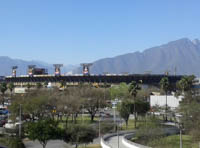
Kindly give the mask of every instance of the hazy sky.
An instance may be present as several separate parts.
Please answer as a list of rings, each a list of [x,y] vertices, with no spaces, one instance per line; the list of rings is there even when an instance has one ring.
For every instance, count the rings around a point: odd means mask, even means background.
[[[200,0],[0,0],[0,55],[29,60],[39,60],[51,63],[78,64],[84,62],[91,62],[104,57],[111,57],[122,54],[140,50],[141,51],[147,48],[165,43],[174,40],[185,37],[192,39],[196,38],[200,38]]]

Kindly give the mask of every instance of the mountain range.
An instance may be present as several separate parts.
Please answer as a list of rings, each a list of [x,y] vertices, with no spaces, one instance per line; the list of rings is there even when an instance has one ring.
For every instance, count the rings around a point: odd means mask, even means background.
[[[178,40],[167,43],[162,45],[147,49],[141,52],[137,52],[129,53],[110,58],[99,59],[99,60],[93,62],[91,69],[91,74],[104,74],[102,73],[119,74],[125,73],[134,74],[142,74],[146,73],[157,74],[164,74],[167,70],[171,74],[178,74],[189,75],[193,74],[200,77],[200,40],[196,39],[195,40],[191,40],[187,38],[183,38]],[[11,67],[15,65],[19,67],[17,71],[18,75],[23,75],[27,74],[27,65],[35,65],[38,67],[42,67],[47,68],[50,74],[54,73],[53,65],[44,62],[38,61],[28,61],[17,59],[13,59],[4,56],[0,56],[0,75],[11,75]],[[62,68],[62,73],[81,73],[82,68],[72,65],[67,65]]]
[[[169,43],[147,49],[142,52],[137,52],[121,55],[111,58],[106,58],[98,60],[94,62],[91,68],[91,73],[98,74],[108,73],[115,74],[129,73],[130,74],[142,74],[146,73],[157,74],[163,74],[168,71],[171,74],[183,74],[188,75],[193,74],[200,77],[200,40],[196,39],[195,40],[191,40],[187,38],[183,38],[178,40],[169,42]],[[73,72],[80,72],[82,68],[78,68]]]
[[[17,73],[17,75],[27,75],[27,69],[28,65],[36,65],[36,67],[41,68],[43,68],[48,69],[48,73],[50,74],[54,74],[54,68],[52,64],[50,64],[40,61],[28,61],[17,59],[12,59],[6,56],[0,56],[0,75],[2,76],[6,76],[11,75],[12,72],[11,67],[14,66],[18,66]],[[63,68],[62,66],[62,73],[67,73],[71,71],[76,68],[77,68],[77,66],[71,65],[66,65],[65,67],[65,64]]]

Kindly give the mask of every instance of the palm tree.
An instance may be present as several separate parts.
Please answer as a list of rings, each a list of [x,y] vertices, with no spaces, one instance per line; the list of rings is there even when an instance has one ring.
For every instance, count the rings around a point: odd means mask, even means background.
[[[177,82],[177,88],[183,92],[181,93],[184,93],[192,88],[193,82],[195,77],[191,76],[185,76],[184,78],[183,76],[181,80]]]
[[[44,85],[45,89],[46,87],[47,89],[48,83],[46,80],[43,85]]]
[[[60,88],[61,88],[65,89],[66,87],[66,81],[61,80],[60,83]]]
[[[28,92],[30,92],[30,88],[33,86],[29,83],[28,82],[26,86],[28,90]]]
[[[15,87],[14,83],[10,82],[8,85],[8,90],[9,88],[11,95],[11,99],[12,97],[13,90]]]
[[[134,104],[134,113],[135,121],[134,119],[135,123],[134,121],[135,125],[135,129],[136,127],[136,121],[137,123],[136,119],[137,121],[136,116],[136,108],[135,103],[136,101],[135,100],[139,89],[140,91],[141,88],[138,84],[137,82],[133,81],[132,81],[129,86],[129,89],[128,90],[130,95],[133,96]]]
[[[183,95],[184,97],[184,101],[187,101],[184,103],[190,103],[192,101],[190,96],[189,98],[188,95],[193,95],[193,93],[192,89],[195,77],[193,76],[184,76],[186,77],[182,77],[180,81],[178,81],[176,85],[177,89],[176,93],[177,97],[179,95]]]
[[[0,84],[0,90],[2,94],[3,102],[2,100],[3,107],[4,105],[4,101],[5,103],[4,99],[5,93],[7,89],[7,83],[4,82]]]
[[[42,84],[39,82],[36,83],[36,88],[39,89],[42,87]]]
[[[165,119],[167,122],[167,94],[169,90],[169,84],[170,86],[169,82],[168,77],[163,77],[160,81],[160,85],[162,90],[165,92],[166,98],[166,103],[165,112],[166,116]]]

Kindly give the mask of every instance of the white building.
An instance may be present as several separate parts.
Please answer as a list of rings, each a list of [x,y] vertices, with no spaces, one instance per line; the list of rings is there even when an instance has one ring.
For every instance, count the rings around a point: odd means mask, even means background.
[[[152,107],[157,105],[160,106],[165,106],[166,104],[166,96],[164,95],[151,95],[150,98],[150,106]],[[178,98],[173,95],[168,95],[167,98],[167,105],[171,108],[173,109],[178,107],[179,106],[179,102],[182,100],[183,96],[179,96]]]

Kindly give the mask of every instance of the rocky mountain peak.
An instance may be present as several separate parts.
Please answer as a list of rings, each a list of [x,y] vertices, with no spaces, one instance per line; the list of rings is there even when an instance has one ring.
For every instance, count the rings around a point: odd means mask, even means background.
[[[183,38],[178,40],[169,42],[170,43],[165,44],[155,47],[147,49],[142,52],[136,52],[117,56],[112,58],[102,59],[95,61],[92,67],[91,68],[91,73],[96,74],[102,74],[106,72],[113,74],[121,74],[125,72],[127,72],[130,74],[142,74],[146,72],[144,71],[151,71],[152,74],[163,74],[167,70],[171,71],[171,74],[174,74],[174,67],[176,67],[176,74],[188,75],[193,74],[197,76],[200,76],[200,71],[199,67],[200,59],[200,40],[196,39],[192,41],[187,38]],[[81,71],[80,67],[76,72],[78,71],[81,72]]]
[[[192,41],[194,45],[198,45],[199,47],[200,43],[200,40],[199,39],[195,39]]]

